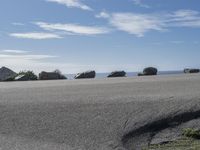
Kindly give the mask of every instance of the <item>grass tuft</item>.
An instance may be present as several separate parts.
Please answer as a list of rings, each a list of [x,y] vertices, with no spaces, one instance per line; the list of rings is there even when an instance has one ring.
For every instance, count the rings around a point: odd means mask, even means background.
[[[184,128],[182,135],[183,133],[183,136],[196,139],[200,139],[200,130],[191,128],[186,128],[185,130]]]
[[[185,130],[184,128],[182,133],[183,137],[181,139],[174,141],[163,144],[154,144],[150,145],[146,148],[141,149],[144,150],[200,150],[200,130],[191,128],[186,128]]]

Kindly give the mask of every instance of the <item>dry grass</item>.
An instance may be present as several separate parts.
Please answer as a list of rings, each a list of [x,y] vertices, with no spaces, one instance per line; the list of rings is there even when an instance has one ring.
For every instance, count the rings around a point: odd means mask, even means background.
[[[151,145],[147,148],[142,149],[145,150],[200,150],[200,140],[189,138],[182,138],[182,139],[172,142],[167,143],[165,144]]]

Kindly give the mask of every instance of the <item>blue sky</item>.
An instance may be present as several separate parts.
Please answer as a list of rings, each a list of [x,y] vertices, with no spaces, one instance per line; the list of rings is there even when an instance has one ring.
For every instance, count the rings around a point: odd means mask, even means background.
[[[148,66],[155,66],[160,70],[180,70],[186,67],[195,67],[200,68],[199,55],[200,57],[200,0],[112,0],[0,0],[0,62],[1,66],[6,66],[16,71],[25,70],[32,70],[38,73],[43,70],[52,71],[59,68],[63,73],[74,73],[94,69],[98,72],[109,72],[114,70],[139,71]]]

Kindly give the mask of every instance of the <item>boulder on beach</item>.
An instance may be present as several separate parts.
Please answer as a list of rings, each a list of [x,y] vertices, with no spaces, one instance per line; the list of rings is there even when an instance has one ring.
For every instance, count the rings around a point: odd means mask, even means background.
[[[8,68],[4,67],[0,68],[0,81],[10,81],[14,79],[14,78],[17,74],[15,72]]]
[[[184,68],[184,73],[199,73],[200,71],[200,69],[192,69],[186,68],[185,70]]]
[[[149,68],[145,68],[143,71],[143,74],[146,75],[157,75],[157,71],[158,72],[157,68],[152,67],[147,67]]]
[[[138,73],[138,76],[144,76],[157,75],[157,71],[158,72],[157,68],[152,67],[148,67],[144,69],[143,72],[144,73]]]
[[[42,71],[39,75],[39,80],[55,80],[64,79],[68,79],[66,77],[58,72],[54,71],[55,72],[48,72]]]
[[[95,78],[96,74],[96,72],[94,71],[85,71],[87,72],[78,73],[77,76],[76,74],[74,78],[77,79],[91,78]]]
[[[14,80],[17,81],[28,81],[29,80],[28,76],[24,75],[17,75]]]
[[[110,73],[107,77],[125,77],[126,76],[126,72],[124,71],[114,71]]]

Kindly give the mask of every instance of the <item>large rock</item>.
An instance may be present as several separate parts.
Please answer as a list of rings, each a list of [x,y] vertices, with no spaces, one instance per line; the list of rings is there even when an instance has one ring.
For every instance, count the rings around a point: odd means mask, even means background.
[[[42,71],[39,75],[39,79],[42,80],[54,80],[63,79],[67,79],[65,76],[60,74],[61,73],[55,72],[48,72]]]
[[[125,77],[126,76],[126,72],[124,71],[113,71],[115,72],[111,72],[108,76],[109,77]]]
[[[78,79],[91,78],[95,78],[96,74],[96,72],[94,71],[85,71],[87,72],[79,73],[73,78]]]
[[[184,69],[184,73],[199,73],[200,71],[200,69],[192,69],[186,68],[188,69]]]
[[[143,71],[143,74],[146,75],[157,75],[158,70],[156,68],[152,67],[147,67],[149,68],[145,68]]]
[[[34,78],[30,78],[30,76],[23,74],[19,75],[17,75],[14,80],[17,81],[24,81],[37,80],[37,78],[33,79]]]
[[[9,81],[14,79],[14,78],[17,74],[15,72],[8,68],[4,67],[0,68],[0,81]]]
[[[30,80],[28,76],[24,75],[17,75],[14,80],[17,81],[26,81]]]
[[[138,76],[144,76],[157,75],[158,70],[157,69],[157,68],[152,67],[148,67],[144,69],[143,72],[144,73],[139,73]]]

